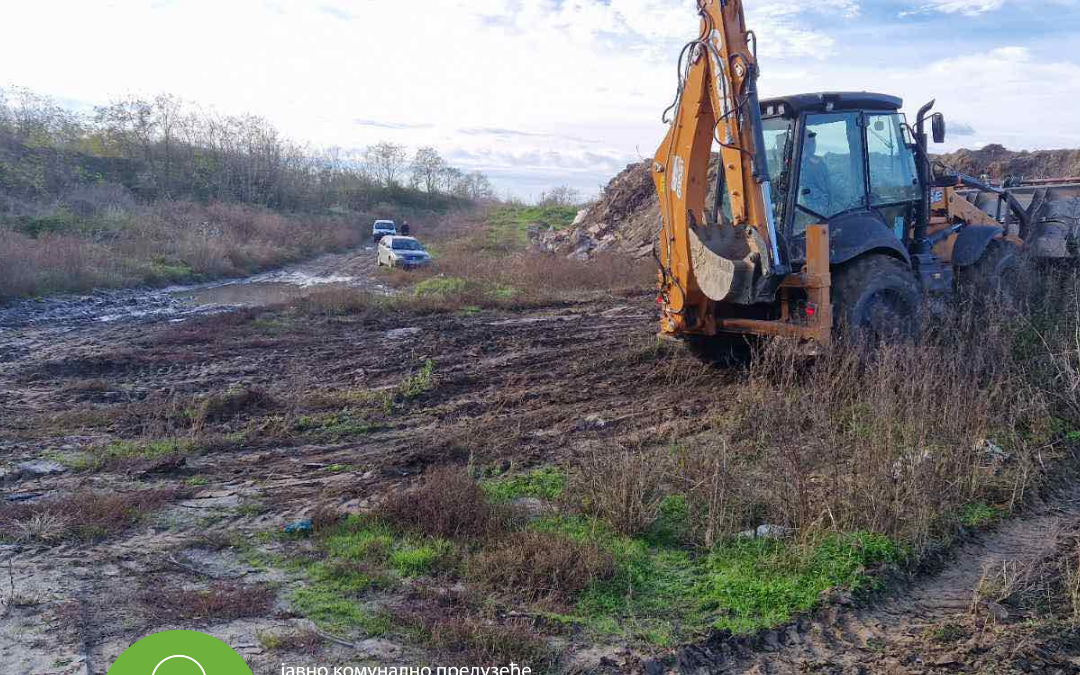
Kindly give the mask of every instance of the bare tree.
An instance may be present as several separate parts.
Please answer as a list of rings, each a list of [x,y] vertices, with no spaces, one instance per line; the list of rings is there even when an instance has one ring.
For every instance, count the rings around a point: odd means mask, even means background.
[[[478,171],[473,171],[466,175],[468,196],[471,200],[478,201],[490,201],[494,199],[495,195],[495,191],[488,177],[484,174]]]
[[[579,191],[566,185],[552,188],[542,193],[538,201],[540,205],[551,206],[573,206],[581,203],[581,196]]]
[[[386,187],[396,186],[399,175],[403,172],[407,159],[406,150],[404,146],[385,141],[369,147],[364,152],[365,161],[377,180]]]
[[[422,187],[428,193],[438,192],[441,172],[447,167],[447,163],[439,154],[435,148],[429,147],[421,147],[416,152],[411,165],[413,184],[418,187]]]

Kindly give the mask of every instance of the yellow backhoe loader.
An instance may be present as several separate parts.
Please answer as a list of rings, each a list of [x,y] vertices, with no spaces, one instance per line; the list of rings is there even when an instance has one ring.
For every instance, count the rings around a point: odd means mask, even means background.
[[[929,139],[944,142],[945,120],[928,102],[909,125],[898,97],[866,92],[827,92],[758,100],[757,36],[747,29],[741,0],[698,0],[702,31],[680,54],[678,95],[667,113],[671,125],[651,167],[660,202],[661,222],[656,257],[660,270],[661,336],[698,340],[720,335],[783,335],[827,345],[838,327],[878,336],[910,333],[925,296],[951,296],[961,280],[993,284],[1011,269],[1026,238],[1043,234],[1029,209],[1012,192],[951,171],[934,162],[927,149]],[[709,164],[718,160],[717,185],[709,186]]]

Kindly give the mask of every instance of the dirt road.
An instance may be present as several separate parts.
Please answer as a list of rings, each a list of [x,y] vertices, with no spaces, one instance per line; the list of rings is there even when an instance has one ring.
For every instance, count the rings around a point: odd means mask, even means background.
[[[227,640],[248,659],[256,673],[278,673],[283,659],[259,637],[267,632],[305,623],[291,612],[288,596],[299,581],[283,567],[265,562],[280,549],[266,536],[324,504],[358,510],[436,464],[469,462],[527,466],[579,455],[599,444],[631,444],[700,432],[709,407],[744,375],[737,368],[717,370],[688,357],[659,357],[651,292],[624,296],[604,295],[517,312],[488,310],[418,316],[405,313],[321,317],[273,310],[192,316],[181,309],[109,319],[119,300],[87,313],[60,312],[56,321],[22,311],[0,337],[0,457],[6,470],[1,498],[26,503],[83,490],[120,494],[166,487],[185,490],[156,513],[96,543],[0,543],[0,587],[8,589],[7,566],[19,601],[0,619],[0,661],[20,673],[48,674],[103,673],[115,657],[140,636],[168,628],[193,627]],[[1074,530],[1080,522],[1080,495],[1072,494],[963,546],[938,576],[927,577],[873,607],[839,607],[752,642],[716,638],[660,661],[645,662],[615,645],[596,646],[580,636],[564,643],[564,662],[581,672],[794,673],[900,673],[977,672],[988,634],[970,635],[963,644],[937,644],[927,632],[965,615],[984,568],[1042,557],[1055,549],[1053,533]],[[266,430],[174,463],[138,464],[86,473],[64,466],[17,470],[21,462],[72,456],[176,423],[174,404],[241,388],[266,393],[258,404],[283,415],[295,401],[314,392],[394,388],[430,360],[437,385],[417,397],[393,422],[352,435],[347,433],[274,439]],[[159,588],[178,594],[225,583],[277,588],[268,603],[234,618],[165,614],[150,598]],[[425,657],[413,646],[378,639],[355,650],[329,642],[318,648],[319,663],[418,663]],[[369,284],[371,258],[360,253],[326,258],[288,273]],[[218,294],[220,287],[204,287],[177,295]],[[208,545],[237,537],[248,545]]]

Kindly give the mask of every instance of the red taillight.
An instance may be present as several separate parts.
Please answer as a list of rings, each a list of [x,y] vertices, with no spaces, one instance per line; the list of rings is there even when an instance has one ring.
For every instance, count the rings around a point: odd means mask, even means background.
[[[806,314],[807,318],[811,318],[815,317],[816,313],[816,306],[812,305],[806,305]]]

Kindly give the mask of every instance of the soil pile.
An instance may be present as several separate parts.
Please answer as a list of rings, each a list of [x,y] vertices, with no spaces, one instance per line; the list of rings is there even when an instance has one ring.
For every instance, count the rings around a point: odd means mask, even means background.
[[[587,259],[598,252],[619,251],[638,258],[650,255],[659,223],[658,201],[650,170],[650,162],[644,161],[629,165],[608,184],[597,202],[579,213],[570,230],[538,232],[535,241],[542,250],[564,254],[580,259]]]
[[[998,144],[990,144],[978,150],[961,149],[953,153],[938,156],[940,160],[957,171],[978,177],[986,174],[995,182],[999,182],[1008,177],[1031,179],[1060,178],[1080,176],[1080,150],[1072,149],[1029,151],[1011,151]]]

